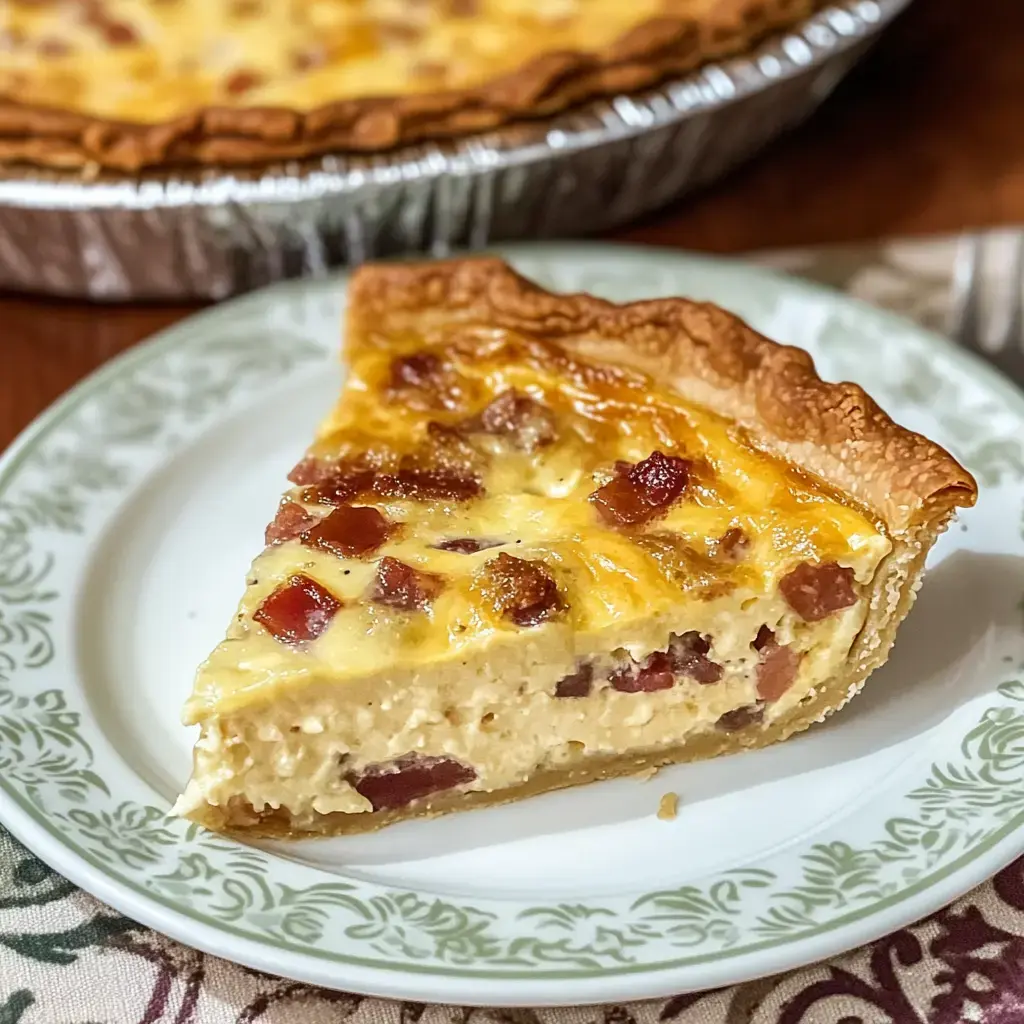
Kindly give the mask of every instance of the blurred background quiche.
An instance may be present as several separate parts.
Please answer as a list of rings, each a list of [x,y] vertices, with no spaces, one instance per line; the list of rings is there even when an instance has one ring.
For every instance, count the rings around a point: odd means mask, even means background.
[[[742,52],[772,31],[797,23],[821,4],[813,0],[401,0],[6,0],[0,7],[0,158],[63,168],[92,164],[123,171],[177,164],[240,164],[347,150],[380,151],[404,142],[472,133],[520,119],[551,114],[588,99],[633,91],[717,58]]]

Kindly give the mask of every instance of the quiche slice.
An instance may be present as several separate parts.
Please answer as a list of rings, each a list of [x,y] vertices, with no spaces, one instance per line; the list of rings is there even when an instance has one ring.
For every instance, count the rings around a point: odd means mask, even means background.
[[[722,309],[679,298],[617,306],[587,295],[549,295],[495,259],[364,267],[351,280],[347,333],[348,378],[339,402],[294,470],[227,636],[200,669],[184,720],[200,726],[193,775],[175,810],[217,830],[296,836],[370,830],[397,820],[507,801],[549,790],[771,744],[819,722],[848,701],[885,657],[912,602],[929,548],[958,507],[975,502],[972,477],[939,446],[894,424],[856,385],[822,383],[807,353],[771,342]]]

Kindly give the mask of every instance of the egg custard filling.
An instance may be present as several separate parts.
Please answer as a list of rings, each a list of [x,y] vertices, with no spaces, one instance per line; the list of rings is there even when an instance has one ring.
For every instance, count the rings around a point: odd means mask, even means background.
[[[893,424],[857,387],[822,383],[805,353],[769,342],[717,307],[673,299],[617,307],[588,296],[551,296],[496,260],[477,260],[360,269],[351,283],[346,350],[349,374],[339,402],[294,470],[227,636],[199,670],[184,722],[201,727],[191,779],[175,810],[217,829],[293,836],[367,830],[407,817],[445,812],[771,743],[809,726],[844,704],[887,655],[897,624],[909,608],[928,549],[957,507],[974,502],[975,482],[943,449]]]

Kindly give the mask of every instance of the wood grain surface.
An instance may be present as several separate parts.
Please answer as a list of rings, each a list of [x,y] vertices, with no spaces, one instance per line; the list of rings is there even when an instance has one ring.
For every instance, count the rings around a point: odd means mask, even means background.
[[[811,121],[717,185],[611,237],[618,240],[720,252],[960,230],[969,227],[1024,222],[1024,1],[1010,0],[916,0],[865,61]],[[65,389],[108,359],[196,308],[191,306],[104,306],[11,297],[0,299],[0,449]]]

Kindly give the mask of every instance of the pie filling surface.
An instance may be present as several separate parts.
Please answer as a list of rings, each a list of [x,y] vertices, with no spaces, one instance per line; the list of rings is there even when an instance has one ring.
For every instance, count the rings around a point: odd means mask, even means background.
[[[532,322],[488,314],[491,279],[518,280],[495,260],[444,265],[480,278],[483,299],[417,300],[424,308],[377,318],[365,296],[386,297],[389,270],[363,269],[354,287],[347,340],[348,375],[341,399],[294,470],[227,636],[200,669],[184,720],[201,726],[193,776],[176,810],[222,828],[258,828],[272,819],[294,833],[368,828],[399,816],[457,807],[460,803],[562,785],[782,738],[845,702],[866,675],[847,671],[871,615],[900,588],[879,578],[902,543],[880,514],[765,448],[746,425],[686,397],[671,382],[622,361],[598,360],[559,340],[558,303]],[[643,313],[622,313],[635,329],[643,330]],[[610,330],[596,319],[586,331]]]

